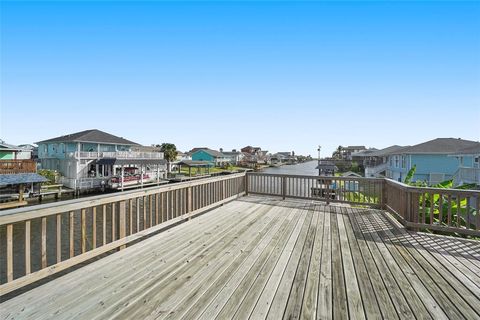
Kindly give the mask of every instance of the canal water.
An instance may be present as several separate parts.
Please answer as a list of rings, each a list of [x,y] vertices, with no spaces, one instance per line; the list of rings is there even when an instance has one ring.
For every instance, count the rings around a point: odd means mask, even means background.
[[[284,165],[280,167],[272,167],[266,168],[261,171],[264,173],[280,174],[295,175],[314,175],[314,176],[318,175],[318,171],[316,168],[319,163],[316,160],[292,165]]]

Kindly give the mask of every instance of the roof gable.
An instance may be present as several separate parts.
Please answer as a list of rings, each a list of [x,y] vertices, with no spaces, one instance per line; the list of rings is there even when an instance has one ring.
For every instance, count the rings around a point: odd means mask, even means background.
[[[85,142],[98,143],[111,144],[134,145],[138,145],[138,143],[133,142],[123,138],[102,131],[97,129],[92,129],[66,135],[54,138],[41,141],[37,143],[62,142]]]
[[[210,155],[215,158],[225,157],[226,156],[222,153],[218,151],[207,148],[203,148],[205,149],[200,149],[192,153],[192,154],[197,152],[202,151]]]

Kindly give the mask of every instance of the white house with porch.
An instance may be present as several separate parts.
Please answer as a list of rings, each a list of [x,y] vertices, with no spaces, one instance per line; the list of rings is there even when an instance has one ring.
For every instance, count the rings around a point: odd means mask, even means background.
[[[141,145],[123,138],[99,130],[93,129],[49,139],[38,142],[38,156],[42,168],[58,171],[61,175],[61,183],[70,188],[80,190],[113,188],[122,189],[143,186],[147,184],[161,183],[166,174],[166,163],[162,152],[156,151],[136,151],[144,149]]]

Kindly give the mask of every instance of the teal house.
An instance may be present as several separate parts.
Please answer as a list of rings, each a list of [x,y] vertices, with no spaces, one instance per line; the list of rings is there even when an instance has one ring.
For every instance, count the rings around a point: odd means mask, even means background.
[[[215,166],[219,166],[227,164],[230,162],[230,158],[218,151],[212,150],[208,148],[202,148],[200,149],[196,148],[198,149],[193,149],[192,154],[191,152],[192,161],[205,161],[210,163]]]
[[[163,178],[166,168],[163,153],[155,150],[149,150],[153,147],[145,147],[126,139],[96,129],[92,129],[48,139],[38,142],[38,157],[42,168],[58,171],[62,177],[62,183],[68,187],[75,189],[94,189],[104,186],[113,178],[122,175],[126,181],[128,174],[133,179],[134,175],[140,175],[142,180],[156,180]]]
[[[473,155],[465,154],[460,157],[459,153],[463,150],[480,145],[478,142],[454,138],[438,138],[433,140],[422,143],[412,146],[399,149],[389,155],[386,172],[386,176],[394,180],[403,182],[407,174],[412,167],[416,165],[416,171],[412,181],[424,181],[429,185],[433,185],[449,179],[453,179],[462,163],[474,163]]]

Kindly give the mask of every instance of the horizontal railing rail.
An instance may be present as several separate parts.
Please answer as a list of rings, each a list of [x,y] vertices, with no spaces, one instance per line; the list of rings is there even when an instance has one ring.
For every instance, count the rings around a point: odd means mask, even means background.
[[[298,198],[324,201],[328,203],[335,202],[365,206],[378,207],[393,213],[407,227],[415,230],[424,229],[476,236],[480,237],[480,191],[476,190],[444,189],[411,186],[385,178],[337,177],[330,176],[326,177],[256,173],[248,173],[247,193],[277,196],[285,198]]]
[[[247,189],[248,193],[282,196],[284,198],[296,198],[317,200],[331,202],[347,203],[359,205],[365,205],[382,207],[383,179],[377,178],[337,177],[329,176],[327,177],[295,175],[268,174],[262,173],[248,173],[248,180]]]
[[[386,193],[385,208],[396,215],[402,222],[405,226],[415,229],[425,229],[470,235],[476,236],[480,236],[480,191],[474,190],[449,189],[445,188],[414,187],[388,179],[385,179]]]
[[[228,201],[245,192],[245,173],[228,175],[119,193],[65,201],[26,208],[8,210],[0,213],[0,242],[6,245],[0,256],[0,293],[4,294],[15,290],[48,276],[115,249],[122,249],[129,243],[174,224],[190,218],[204,211]]]
[[[334,202],[385,209],[393,214],[408,228],[480,236],[480,191],[414,187],[385,178],[334,177],[271,174],[246,172],[118,193],[8,210],[0,213],[0,290],[1,294],[10,292],[48,276],[110,251],[123,248],[131,242],[185,220],[243,194],[254,194],[324,201],[328,204]]]
[[[98,158],[109,158],[132,159],[163,159],[164,157],[163,152],[150,152],[128,151],[116,151],[106,152],[100,151],[96,152],[76,151],[67,153],[68,157],[95,159]]]

